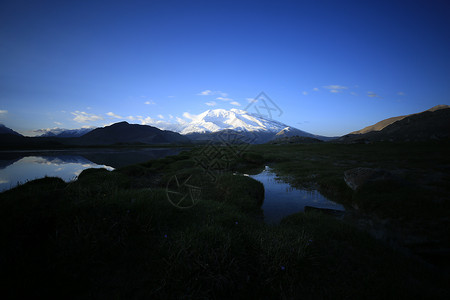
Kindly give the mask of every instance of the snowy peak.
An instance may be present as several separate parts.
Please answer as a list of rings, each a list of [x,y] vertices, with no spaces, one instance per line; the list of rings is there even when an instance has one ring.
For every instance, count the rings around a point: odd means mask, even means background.
[[[242,110],[236,109],[227,110],[223,109],[215,109],[213,110],[208,110],[192,118],[192,121],[183,128],[181,132],[182,134],[201,133],[212,133],[224,130],[246,131],[269,132],[274,132],[276,133],[288,126],[279,122],[262,117]]]
[[[49,129],[42,129],[35,131],[38,133],[44,133],[39,136],[42,137],[80,137],[96,128],[92,127],[89,127],[91,128],[70,129],[57,128]]]
[[[292,131],[292,128],[291,127],[287,127],[283,129],[277,133],[277,135],[281,135],[288,134]]]
[[[216,109],[212,110],[208,110],[198,115],[190,117],[191,122],[184,124],[179,133],[186,135],[193,140],[214,140],[218,138],[220,134],[229,131],[234,131],[239,132],[241,136],[246,136],[255,143],[264,143],[277,138],[296,136],[316,138],[322,140],[328,140],[329,138],[312,134],[260,115],[247,112],[243,110],[235,109],[228,110],[222,109]]]

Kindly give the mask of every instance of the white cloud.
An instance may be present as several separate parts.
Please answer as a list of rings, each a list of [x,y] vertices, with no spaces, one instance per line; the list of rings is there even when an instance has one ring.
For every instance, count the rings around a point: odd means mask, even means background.
[[[246,99],[249,103],[253,103],[257,102],[257,99],[253,98],[246,98]]]
[[[79,111],[74,111],[76,112],[71,112],[75,117],[73,120],[79,123],[84,123],[90,121],[95,121],[102,120],[104,119],[100,116],[92,114],[89,114],[85,112]]]
[[[349,88],[345,86],[335,85],[328,85],[330,86],[325,86],[323,87],[327,89],[331,89],[335,90],[334,89],[338,90],[343,89],[347,89]]]
[[[348,89],[348,87],[339,85],[330,85],[326,86],[323,86],[323,88],[330,90],[330,92],[334,93],[338,93],[342,91],[343,90]]]
[[[114,118],[123,119],[123,117],[113,113],[114,112],[109,112],[105,114],[107,115]]]
[[[132,116],[127,116],[126,119],[133,121],[137,120],[136,117]]]
[[[187,121],[181,118],[177,117],[176,118],[177,122],[182,125],[189,123]]]
[[[212,91],[210,90],[206,90],[204,91],[203,91],[197,94],[198,95],[204,96],[208,95],[212,95]]]
[[[176,96],[170,95],[166,97],[170,98],[174,98]]]
[[[41,135],[50,132],[54,132],[52,133],[58,134],[66,130],[67,129],[60,128],[54,127],[56,128],[48,128],[33,130],[33,135]]]
[[[159,113],[158,118],[163,119],[164,119],[164,117],[161,113],[160,115]]]
[[[59,126],[60,126],[64,125],[60,122],[56,122],[56,121],[53,123]]]
[[[145,117],[147,118],[143,118],[138,121],[140,121],[142,125],[152,125],[158,121],[159,120],[155,120],[150,117]]]
[[[313,88],[313,91],[318,92],[319,90],[319,88]]]
[[[229,103],[236,106],[241,106],[241,104],[239,102],[235,101]]]
[[[301,93],[304,95],[308,95],[308,92],[304,91]]]
[[[205,90],[201,92],[196,95],[204,96],[215,95],[219,95],[223,97],[227,97],[228,95],[229,94],[219,91]]]
[[[148,102],[147,100],[144,104],[148,105],[152,105],[156,104],[154,101],[150,100]]]
[[[173,115],[169,114],[169,118],[172,119],[174,118]]]
[[[194,115],[187,112],[184,112],[183,115],[183,117],[187,119],[192,120],[196,119],[197,115]]]
[[[218,97],[215,99],[225,101],[232,101],[233,99],[232,98],[222,97]]]
[[[156,127],[162,130],[164,130],[179,131],[180,127],[180,125],[187,124],[186,120],[177,117],[177,123],[168,122],[168,121],[154,119],[150,117],[146,117],[144,118],[143,117],[139,118],[139,122],[140,121],[142,125],[148,125]],[[158,117],[161,116],[160,114]]]
[[[214,101],[212,101],[204,103],[208,106],[215,106],[218,104]]]
[[[4,116],[9,112],[7,110],[0,110],[0,117]]]
[[[397,95],[402,96],[406,95],[405,94],[404,92],[398,92]]]
[[[370,97],[379,97],[379,95],[373,92],[369,92],[371,91],[367,92],[369,98]]]

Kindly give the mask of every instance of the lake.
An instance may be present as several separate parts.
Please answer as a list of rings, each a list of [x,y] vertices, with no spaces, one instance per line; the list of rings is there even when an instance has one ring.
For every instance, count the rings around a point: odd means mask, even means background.
[[[132,164],[136,164],[150,160],[164,157],[170,155],[175,155],[185,149],[177,148],[135,148],[103,149],[50,150],[34,151],[0,151],[0,192],[14,187],[21,183],[47,176],[54,177],[59,177],[67,182],[76,179],[79,174],[85,169],[90,168],[105,168],[110,170]]]
[[[248,175],[251,177],[259,181],[264,185],[265,193],[265,198],[262,207],[264,214],[264,221],[267,223],[278,223],[286,216],[299,212],[303,212],[305,206],[310,206],[318,208],[323,208],[344,211],[345,209],[343,206],[328,199],[322,195],[319,191],[315,190],[298,189],[285,182],[278,178],[276,174],[267,166],[262,172],[256,175]]]

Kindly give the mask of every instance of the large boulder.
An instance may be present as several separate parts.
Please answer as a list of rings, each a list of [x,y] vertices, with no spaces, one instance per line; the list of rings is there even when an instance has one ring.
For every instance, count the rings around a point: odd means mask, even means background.
[[[389,171],[381,169],[377,169],[369,168],[358,167],[358,168],[351,169],[344,172],[344,180],[349,187],[353,190],[357,189],[361,186],[369,182],[381,180],[387,180],[392,179],[393,175]]]

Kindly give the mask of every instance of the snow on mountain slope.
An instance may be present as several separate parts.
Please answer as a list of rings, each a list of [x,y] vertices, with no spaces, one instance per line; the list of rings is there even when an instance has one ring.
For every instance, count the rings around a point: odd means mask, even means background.
[[[213,110],[208,110],[196,116],[181,130],[181,134],[203,133],[216,132],[229,129],[237,131],[247,131],[270,132],[276,133],[284,129],[289,126],[274,120],[267,119],[261,116],[252,114],[242,110],[236,109],[227,110],[223,109],[217,109]]]
[[[45,132],[39,137],[79,137],[95,129],[94,127],[89,127],[91,128],[70,129],[57,128],[49,129],[43,129],[37,130],[34,132],[40,132],[38,133]]]

